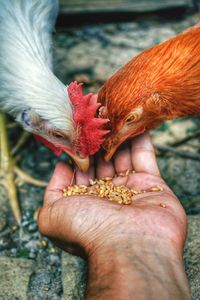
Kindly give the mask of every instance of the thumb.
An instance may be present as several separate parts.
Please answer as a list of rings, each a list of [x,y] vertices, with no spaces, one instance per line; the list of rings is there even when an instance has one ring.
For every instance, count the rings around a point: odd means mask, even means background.
[[[69,165],[66,164],[62,162],[57,164],[55,169],[46,189],[44,197],[44,205],[49,205],[63,197],[63,189],[73,183],[74,172]]]

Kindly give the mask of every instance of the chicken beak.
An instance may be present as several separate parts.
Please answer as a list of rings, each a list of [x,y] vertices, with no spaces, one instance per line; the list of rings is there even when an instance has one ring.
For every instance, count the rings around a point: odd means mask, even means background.
[[[114,145],[108,150],[110,151],[107,151],[104,157],[105,161],[108,161],[106,162],[110,161],[116,151],[119,146],[119,144],[115,145]]]
[[[68,149],[63,149],[63,151],[69,155],[73,160],[79,168],[81,171],[86,172],[87,172],[88,168],[89,168],[90,162],[89,156],[83,158],[78,155],[79,154],[74,154],[73,152]]]
[[[87,172],[88,169],[90,164],[90,160],[89,157],[82,158],[78,156],[74,156],[73,159],[77,165],[83,172]]]
[[[144,126],[141,126],[133,135],[133,132],[125,134],[123,132],[123,136],[122,134],[121,136],[119,131],[117,134],[114,134],[107,138],[103,146],[106,151],[106,153],[104,157],[106,161],[109,161],[113,156],[116,151],[122,143],[126,140],[134,137],[141,134],[146,130]]]
[[[121,140],[115,138],[115,136],[111,136],[107,138],[103,145],[104,150],[105,148],[106,153],[104,157],[105,160],[108,161],[110,160],[116,151],[119,146],[120,146],[121,142]]]

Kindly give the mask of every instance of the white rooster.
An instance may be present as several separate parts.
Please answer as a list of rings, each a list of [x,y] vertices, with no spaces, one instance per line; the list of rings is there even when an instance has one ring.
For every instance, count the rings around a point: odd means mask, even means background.
[[[0,167],[1,175],[8,190],[9,196],[14,214],[17,221],[20,222],[21,216],[16,194],[15,179],[16,174],[23,174],[23,178],[26,179],[23,172],[15,164],[10,154],[6,129],[6,125],[5,112],[11,115],[28,131],[33,133],[42,142],[58,154],[63,151],[70,155],[72,158],[82,170],[87,170],[89,163],[89,156],[97,152],[107,132],[100,127],[108,120],[98,119],[94,117],[100,104],[96,103],[95,98],[90,94],[83,97],[81,86],[74,82],[67,87],[52,72],[52,48],[51,34],[53,30],[58,12],[58,0],[0,0],[0,119],[1,163]],[[26,180],[31,181],[29,175]]]

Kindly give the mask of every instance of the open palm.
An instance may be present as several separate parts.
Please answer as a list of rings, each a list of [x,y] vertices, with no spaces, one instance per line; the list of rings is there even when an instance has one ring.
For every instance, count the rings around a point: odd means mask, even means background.
[[[123,206],[105,199],[89,196],[79,196],[63,197],[62,189],[73,182],[73,171],[71,167],[62,163],[58,164],[46,191],[44,205],[39,216],[39,227],[41,232],[49,237],[65,250],[76,254],[87,255],[99,248],[111,245],[120,240],[137,241],[141,235],[147,239],[159,241],[163,243],[170,240],[178,251],[182,252],[185,239],[187,226],[185,213],[178,199],[160,176],[159,170],[156,161],[154,150],[148,135],[148,133],[134,139],[131,146],[122,149],[117,153],[113,162],[107,163],[100,157],[96,167],[92,166],[87,173],[82,173],[77,171],[73,183],[80,184],[89,184],[89,178],[101,178],[118,174],[127,170],[135,170],[135,173],[131,173],[126,177],[119,176],[114,179],[114,184],[119,185],[123,184],[130,188],[147,189],[157,185],[162,187],[164,191],[156,192],[148,192],[134,196],[133,201],[131,205]]]

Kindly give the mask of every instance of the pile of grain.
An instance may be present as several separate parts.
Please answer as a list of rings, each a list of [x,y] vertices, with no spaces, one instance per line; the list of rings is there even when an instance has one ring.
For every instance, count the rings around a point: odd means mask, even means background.
[[[83,185],[76,185],[68,186],[67,188],[63,189],[63,196],[68,197],[66,196],[81,195],[86,195],[95,196],[108,199],[108,200],[117,202],[118,203],[124,205],[131,205],[133,196],[144,193],[149,192],[158,192],[163,191],[163,188],[159,186],[155,186],[150,188],[147,190],[134,189],[130,189],[124,185],[116,186],[112,183],[113,178],[109,177],[104,178],[92,180],[91,178],[89,181],[89,186]],[[126,172],[124,176],[128,176]]]

